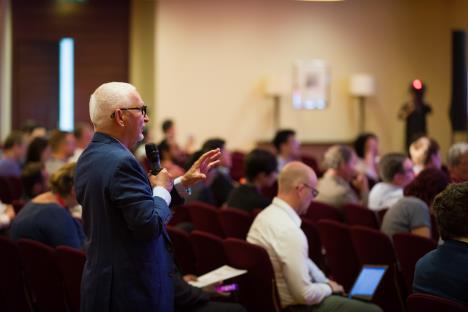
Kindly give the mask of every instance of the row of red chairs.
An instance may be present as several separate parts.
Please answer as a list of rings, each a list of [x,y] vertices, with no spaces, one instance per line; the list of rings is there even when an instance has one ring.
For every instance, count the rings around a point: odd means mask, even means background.
[[[5,237],[0,237],[0,273],[2,277],[2,283],[0,283],[0,310],[5,311],[25,312],[30,311],[45,311],[56,312],[71,311],[75,312],[79,311],[81,275],[85,261],[85,253],[66,246],[60,246],[55,249],[39,242],[27,239],[22,239],[14,242]]]

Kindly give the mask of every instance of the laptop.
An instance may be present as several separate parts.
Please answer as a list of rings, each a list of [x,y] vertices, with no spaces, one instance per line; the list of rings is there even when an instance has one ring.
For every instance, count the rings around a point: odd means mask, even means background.
[[[361,270],[349,293],[349,298],[365,300],[366,301],[371,301],[384,275],[388,268],[388,266],[384,265],[364,265]]]

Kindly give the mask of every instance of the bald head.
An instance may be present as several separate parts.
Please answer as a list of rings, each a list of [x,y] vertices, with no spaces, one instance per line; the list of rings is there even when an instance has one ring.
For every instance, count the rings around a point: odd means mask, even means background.
[[[278,179],[278,183],[279,193],[288,193],[294,190],[297,185],[302,184],[310,184],[313,179],[315,185],[317,179],[315,174],[313,170],[302,162],[294,161],[287,164],[281,171]]]
[[[100,85],[91,96],[89,105],[90,119],[96,127],[101,127],[111,122],[110,115],[118,108],[126,108],[130,106],[133,100],[133,97],[138,96],[136,89],[133,85],[121,82],[110,82]]]

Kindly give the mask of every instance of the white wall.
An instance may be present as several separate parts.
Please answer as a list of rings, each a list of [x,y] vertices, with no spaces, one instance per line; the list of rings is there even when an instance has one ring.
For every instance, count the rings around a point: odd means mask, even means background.
[[[403,146],[403,124],[396,117],[399,108],[406,99],[409,82],[415,78],[422,78],[428,85],[427,100],[433,105],[434,113],[429,119],[429,131],[441,144],[444,150],[448,148],[450,135],[447,111],[450,98],[450,23],[459,10],[468,7],[463,1],[427,0],[423,1],[391,0],[348,0],[336,3],[300,2],[289,0],[264,1],[256,0],[222,1],[216,0],[159,0],[156,9],[156,78],[157,134],[162,119],[172,117],[177,121],[180,140],[189,134],[194,134],[200,143],[207,138],[214,135],[226,138],[231,148],[250,149],[258,140],[269,140],[273,134],[272,101],[263,96],[265,81],[270,77],[291,80],[292,64],[296,59],[322,58],[329,63],[331,70],[331,87],[329,107],[323,111],[292,110],[289,97],[285,97],[282,104],[281,126],[297,129],[300,140],[311,142],[336,141],[350,141],[357,133],[357,106],[348,93],[348,79],[355,72],[366,72],[374,74],[377,80],[377,95],[367,102],[367,129],[380,135],[383,152],[401,150]]]

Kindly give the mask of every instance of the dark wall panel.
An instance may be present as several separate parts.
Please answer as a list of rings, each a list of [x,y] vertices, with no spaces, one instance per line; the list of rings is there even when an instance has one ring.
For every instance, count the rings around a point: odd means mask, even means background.
[[[13,22],[13,127],[18,128],[25,119],[31,117],[25,112],[34,110],[34,106],[38,103],[47,103],[49,111],[57,111],[58,99],[58,68],[51,68],[50,60],[46,61],[41,56],[36,61],[35,70],[29,69],[33,74],[24,76],[26,58],[23,50],[25,46],[48,44],[57,45],[59,40],[64,37],[71,37],[75,39],[75,122],[89,120],[88,108],[89,96],[100,83],[111,81],[128,81],[129,16],[130,0],[89,0],[82,3],[75,3],[63,0],[13,0],[12,4]],[[47,119],[42,115],[37,115],[36,119],[49,127],[55,127],[58,122]],[[33,86],[40,86],[42,91],[25,98],[24,94]],[[51,78],[55,70],[57,74],[55,80]],[[58,115],[50,116],[56,119]],[[58,65],[58,53],[56,57]]]

